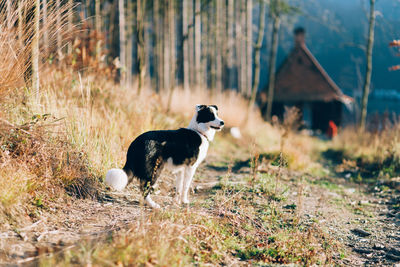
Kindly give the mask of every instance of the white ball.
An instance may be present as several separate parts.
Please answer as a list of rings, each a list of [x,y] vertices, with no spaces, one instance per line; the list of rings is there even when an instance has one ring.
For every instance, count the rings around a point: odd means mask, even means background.
[[[119,191],[123,190],[126,186],[128,182],[128,178],[125,172],[121,169],[119,169],[113,168],[108,171],[106,175],[105,182],[106,184],[115,190]]]
[[[237,127],[232,127],[230,130],[231,135],[236,139],[241,139],[242,136],[241,133],[240,129]]]

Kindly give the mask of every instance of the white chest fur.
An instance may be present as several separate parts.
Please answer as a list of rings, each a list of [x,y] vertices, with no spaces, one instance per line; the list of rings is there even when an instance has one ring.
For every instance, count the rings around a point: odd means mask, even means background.
[[[195,163],[194,164],[195,169],[205,158],[206,157],[209,145],[209,143],[207,139],[204,136],[200,135],[202,142],[199,148],[199,154],[197,159]]]
[[[197,168],[200,164],[205,158],[206,157],[209,145],[209,143],[207,139],[204,136],[200,135],[202,142],[200,146],[199,147],[199,153],[196,160],[194,164],[190,166],[181,165],[177,165],[173,164],[173,160],[172,158],[168,158],[166,164],[166,168],[173,173],[176,173],[180,171],[184,170],[185,167],[190,167]]]

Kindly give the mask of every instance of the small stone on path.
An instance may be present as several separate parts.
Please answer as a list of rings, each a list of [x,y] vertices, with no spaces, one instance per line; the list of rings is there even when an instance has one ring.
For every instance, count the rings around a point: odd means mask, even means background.
[[[372,234],[364,230],[357,228],[354,229],[350,231],[353,231],[351,232],[358,235],[362,237],[370,236]]]

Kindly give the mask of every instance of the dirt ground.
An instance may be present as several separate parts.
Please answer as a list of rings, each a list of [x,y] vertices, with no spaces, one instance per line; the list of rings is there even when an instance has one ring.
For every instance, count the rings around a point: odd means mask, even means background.
[[[396,191],[390,189],[381,190],[379,186],[374,188],[356,184],[332,174],[322,178],[318,178],[303,174],[291,172],[285,172],[282,177],[282,182],[288,186],[287,201],[281,205],[296,203],[302,224],[317,223],[331,234],[334,238],[342,243],[346,249],[345,255],[339,256],[335,260],[337,264],[345,266],[400,266],[400,213],[398,209],[400,198]],[[142,205],[139,193],[134,185],[120,193],[104,192],[99,200],[86,200],[70,198],[62,203],[58,203],[41,212],[38,220],[32,221],[20,228],[9,227],[0,233],[0,264],[12,266],[22,265],[27,266],[36,266],[38,258],[53,253],[57,253],[78,245],[83,240],[100,240],[113,232],[128,227],[130,223],[152,211]],[[218,168],[209,164],[216,159],[211,157],[198,169],[193,186],[195,192],[191,197],[197,201],[201,201],[210,189],[217,184],[220,178],[226,174],[227,168],[222,167]],[[154,198],[167,209],[172,205],[173,189],[172,177],[168,174],[163,174],[159,188],[161,193]],[[231,174],[231,182],[240,182],[243,176],[249,174],[251,168],[243,167],[234,170]],[[200,190],[202,194],[196,194]]]

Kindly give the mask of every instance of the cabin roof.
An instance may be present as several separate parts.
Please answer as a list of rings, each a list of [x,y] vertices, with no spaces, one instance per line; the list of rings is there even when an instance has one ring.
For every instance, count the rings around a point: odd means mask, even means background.
[[[342,91],[330,77],[309,50],[303,41],[297,41],[294,48],[277,71],[274,95],[274,101],[283,102],[316,101],[322,101],[327,102],[335,100],[348,104],[354,100],[351,97],[344,95]]]

